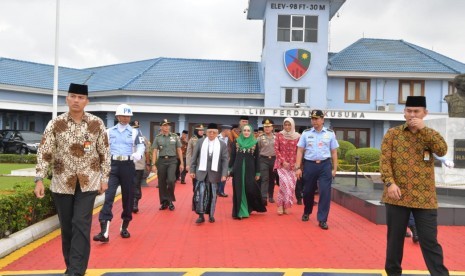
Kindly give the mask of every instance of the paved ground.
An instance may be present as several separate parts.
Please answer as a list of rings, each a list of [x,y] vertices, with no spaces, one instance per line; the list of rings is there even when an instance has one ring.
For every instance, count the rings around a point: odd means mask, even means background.
[[[386,227],[382,225],[376,225],[356,214],[334,203],[331,208],[328,231],[321,230],[317,225],[314,215],[305,223],[300,220],[304,206],[294,205],[290,215],[277,216],[275,204],[269,204],[267,214],[253,214],[250,218],[239,221],[231,219],[232,197],[218,199],[216,223],[194,224],[196,216],[191,210],[192,185],[190,181],[185,185],[178,184],[176,188],[176,211],[159,211],[158,189],[152,186],[144,187],[140,213],[136,214],[129,228],[132,235],[130,239],[122,239],[119,235],[121,205],[119,201],[114,204],[115,218],[111,225],[110,242],[106,244],[92,242],[91,258],[87,275],[270,275],[383,275]],[[0,260],[0,275],[59,275],[65,268],[61,255],[59,231],[55,231],[33,243],[7,256]],[[465,227],[453,226],[439,226],[439,240],[444,249],[446,266],[450,269],[453,275],[465,275],[465,259],[462,252],[465,247]],[[406,272],[411,275],[427,274],[419,246],[406,239],[403,265]],[[91,234],[97,233],[99,229],[96,209]],[[231,193],[230,181],[227,185],[227,192]]]

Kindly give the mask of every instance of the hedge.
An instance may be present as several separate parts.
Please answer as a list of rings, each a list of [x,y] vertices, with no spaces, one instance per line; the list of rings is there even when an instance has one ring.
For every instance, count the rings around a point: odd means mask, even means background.
[[[33,191],[34,185],[24,183],[20,183],[11,190],[5,190],[0,192],[0,239],[12,233],[16,232],[57,213],[56,212],[50,190],[49,189],[49,181],[43,181],[46,189],[44,198],[40,199],[36,198]]]
[[[345,156],[345,161],[346,161],[350,164],[355,164],[355,156],[359,156],[359,161],[357,162],[361,165],[372,165],[379,166],[379,161],[381,153],[380,149],[374,148],[360,148],[358,149],[353,149],[347,152]]]
[[[339,148],[338,146],[337,151],[338,159],[344,159],[347,152],[348,151],[354,149],[356,149],[355,145],[354,145],[350,142],[342,140],[338,140]]]
[[[18,155],[20,154],[0,154],[0,163],[23,163],[36,164],[36,155],[34,154]]]

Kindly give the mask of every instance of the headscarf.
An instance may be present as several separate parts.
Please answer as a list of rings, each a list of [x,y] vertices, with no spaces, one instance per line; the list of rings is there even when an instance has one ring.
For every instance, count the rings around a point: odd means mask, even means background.
[[[283,126],[286,121],[290,123],[291,125],[291,130],[288,132],[284,130],[284,126],[283,129],[280,133],[284,136],[285,139],[291,140],[295,140],[301,137],[299,133],[295,131],[295,123],[293,119],[289,117],[287,118],[285,118],[283,122]]]
[[[198,138],[200,138],[198,139],[205,137],[203,135],[199,135],[198,131],[200,130],[194,129],[194,135]]]
[[[257,141],[252,132],[253,130],[252,126],[248,124],[246,125],[244,125],[241,130],[241,134],[239,136],[236,140],[237,144],[239,145],[239,149],[249,149],[253,147],[257,142]],[[245,127],[249,127],[249,128],[251,131],[251,133],[249,137],[247,138],[243,135],[243,131]]]

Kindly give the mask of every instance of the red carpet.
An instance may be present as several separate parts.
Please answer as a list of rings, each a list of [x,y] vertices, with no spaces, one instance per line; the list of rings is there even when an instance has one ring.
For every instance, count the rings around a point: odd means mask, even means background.
[[[215,223],[195,224],[196,215],[191,209],[192,184],[189,179],[187,185],[176,184],[176,211],[159,211],[158,189],[154,187],[144,187],[139,214],[135,214],[129,228],[132,237],[124,240],[119,236],[121,205],[120,201],[116,202],[113,209],[115,218],[111,224],[110,241],[107,245],[93,241],[89,269],[122,268],[193,268],[197,267],[222,268],[324,268],[347,269],[384,269],[386,227],[381,225],[376,225],[332,202],[328,224],[330,228],[326,231],[320,229],[313,214],[308,222],[301,222],[303,206],[294,205],[289,215],[277,216],[275,204],[268,204],[268,212],[263,214],[252,214],[250,218],[242,220],[233,220],[231,216],[232,205],[230,180],[225,190],[231,195],[227,198],[218,198]],[[60,241],[58,237],[4,267],[0,267],[0,271],[41,270],[56,270],[65,268],[62,258]],[[465,227],[441,226],[439,230],[439,240],[444,249],[446,266],[452,271],[465,271],[465,259],[462,252],[465,247]],[[405,270],[426,270],[419,246],[412,243],[411,239],[406,239],[403,266]],[[96,214],[93,221],[92,236],[99,231],[98,218]]]

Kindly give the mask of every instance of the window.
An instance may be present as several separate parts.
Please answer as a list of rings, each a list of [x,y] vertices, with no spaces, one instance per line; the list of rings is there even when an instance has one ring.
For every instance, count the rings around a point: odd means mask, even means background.
[[[292,106],[296,104],[294,103],[299,103],[303,105],[307,104],[306,103],[306,99],[307,89],[305,88],[284,88],[282,105],[287,106]]]
[[[277,40],[287,42],[317,42],[318,34],[318,16],[289,15],[278,15],[278,29]]]
[[[370,103],[370,80],[368,79],[346,79],[345,86],[345,103]]]
[[[400,80],[399,83],[399,104],[405,104],[408,95],[409,96],[424,96],[424,80]]]
[[[334,128],[337,140],[342,140],[350,142],[356,146],[357,148],[361,148],[370,147],[370,141],[369,137],[370,133],[370,129],[358,128]]]
[[[457,90],[453,82],[448,82],[448,95],[451,95],[457,93]]]

